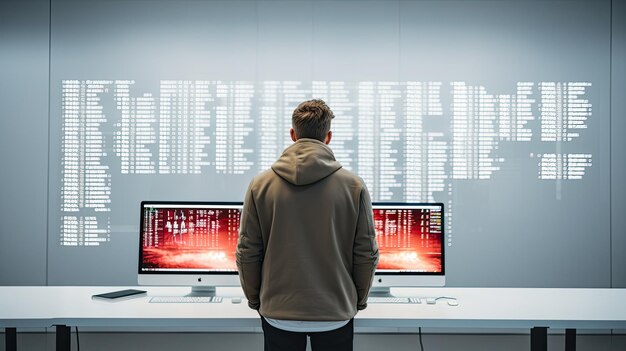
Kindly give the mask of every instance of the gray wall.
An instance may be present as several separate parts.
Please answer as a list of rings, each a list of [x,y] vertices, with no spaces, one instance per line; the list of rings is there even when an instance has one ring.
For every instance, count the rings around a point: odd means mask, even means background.
[[[376,80],[407,79],[483,81],[495,93],[511,93],[509,85],[519,80],[593,80],[594,90],[588,94],[594,105],[594,115],[583,147],[600,151],[584,182],[573,185],[563,199],[555,198],[553,185],[524,180],[521,176],[532,174],[525,159],[513,159],[513,166],[489,183],[474,183],[457,187],[453,196],[456,218],[481,218],[490,213],[495,220],[473,223],[468,221],[456,228],[455,245],[448,250],[449,285],[464,286],[532,286],[593,287],[626,286],[626,226],[622,213],[626,213],[624,176],[624,102],[624,1],[609,1],[567,1],[437,2],[370,2],[356,11],[381,27],[371,27],[352,17],[352,26],[333,26],[356,9],[356,3],[349,1],[335,3],[321,1],[292,3],[268,2],[193,2],[201,10],[210,5],[225,12],[210,12],[207,18],[192,11],[175,12],[176,4],[159,0],[148,9],[145,2],[53,1],[51,14],[48,1],[2,1],[0,42],[1,80],[0,111],[4,123],[0,132],[2,170],[0,222],[4,223],[0,238],[0,285],[86,284],[132,284],[136,250],[134,205],[114,205],[134,214],[118,222],[112,245],[97,249],[73,249],[58,246],[58,223],[60,83],[62,79],[118,79],[150,77],[151,81],[141,88],[148,91],[157,79],[177,77],[208,79],[216,75],[242,79],[332,79],[338,69],[341,79],[356,81],[367,70],[367,78]],[[184,40],[168,37],[165,24],[172,13],[176,18],[201,27],[209,34],[221,30],[211,24],[229,16],[247,19],[231,31],[223,31],[220,38],[188,37]],[[217,196],[234,200],[241,192],[246,177],[236,179],[237,186],[219,193],[209,191],[195,196]],[[312,38],[313,44],[297,51],[298,60],[284,60],[289,53],[284,43],[296,46],[301,37]],[[410,17],[426,4],[445,21]],[[435,49],[461,59],[440,63],[426,53]],[[484,53],[502,47],[502,58],[516,68],[496,67],[498,58]],[[159,196],[150,183],[143,193],[123,192],[135,202],[146,195]],[[596,223],[592,225],[571,215],[589,207]],[[526,232],[520,229],[526,221],[536,219],[544,232]],[[309,11],[315,12],[298,27],[290,14]],[[612,72],[609,68],[609,17],[613,17]],[[159,57],[162,39],[176,44],[165,57]],[[299,32],[289,33],[274,25],[283,18]],[[470,23],[483,9],[492,15],[479,25]],[[184,65],[176,64],[176,52],[188,53],[191,61]],[[366,52],[367,44],[383,48],[379,53]],[[505,223],[516,223],[512,230],[498,231]],[[450,31],[450,24],[463,25],[463,31]],[[534,213],[552,213],[552,217],[533,218]],[[95,274],[93,269],[109,262],[107,268]],[[427,33],[413,23],[428,23]],[[314,49],[331,47],[335,54],[325,52]],[[538,5],[545,10],[539,15],[532,11]],[[353,62],[349,58],[356,54],[364,59]],[[561,64],[561,53],[571,66]],[[201,38],[206,40],[201,47],[194,46]],[[577,32],[576,38],[567,35],[569,30]],[[52,18],[52,32],[48,31],[50,14]],[[574,40],[582,35],[584,46]],[[272,50],[259,51],[257,44]],[[245,36],[249,42],[236,42]],[[135,182],[124,185],[131,190]],[[375,65],[379,60],[390,65]]]
[[[48,150],[49,20],[49,2],[45,0],[9,1],[0,1],[0,126],[0,212],[0,285],[45,285],[47,268]]]
[[[612,238],[612,287],[621,288],[626,288],[626,185],[624,181],[626,177],[626,139],[625,135],[626,127],[626,101],[624,97],[626,90],[626,0],[613,1],[612,59],[612,89],[611,138],[612,142],[611,149],[611,201],[612,224],[611,230]]]

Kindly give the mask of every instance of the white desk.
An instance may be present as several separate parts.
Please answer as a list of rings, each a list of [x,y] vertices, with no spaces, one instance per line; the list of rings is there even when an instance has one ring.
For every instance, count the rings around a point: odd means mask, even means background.
[[[452,328],[531,328],[531,350],[547,350],[547,328],[568,329],[566,336],[566,348],[575,347],[575,329],[626,329],[626,289],[544,289],[474,288],[429,288],[424,289],[396,289],[391,291],[397,296],[410,296],[427,297],[448,296],[457,298],[459,306],[449,306],[444,300],[439,300],[436,305],[420,304],[370,304],[366,310],[359,312],[355,318],[355,327],[384,328],[425,327]],[[192,327],[215,328],[220,331],[260,327],[259,315],[248,308],[245,300],[238,304],[232,304],[227,296],[222,303],[196,304],[161,304],[149,303],[149,297],[113,302],[94,301],[90,298],[94,294],[124,289],[129,287],[0,287],[0,327],[7,328],[7,342],[13,342],[16,327],[48,327],[57,326],[57,349],[69,349],[69,326],[88,327]],[[184,295],[190,288],[155,288],[137,287],[148,291],[148,296],[167,295]],[[218,295],[230,296],[241,295],[240,289],[218,289]],[[7,344],[7,351],[16,349],[11,345]]]

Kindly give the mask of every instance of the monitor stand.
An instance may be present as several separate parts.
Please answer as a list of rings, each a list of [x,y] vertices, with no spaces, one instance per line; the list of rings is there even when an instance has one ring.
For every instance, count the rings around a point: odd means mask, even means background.
[[[216,296],[216,287],[214,286],[193,286],[190,293],[184,296],[196,297],[201,296],[206,296],[211,297]]]
[[[371,297],[393,297],[395,296],[391,294],[390,289],[389,287],[372,287],[369,292],[368,296]]]

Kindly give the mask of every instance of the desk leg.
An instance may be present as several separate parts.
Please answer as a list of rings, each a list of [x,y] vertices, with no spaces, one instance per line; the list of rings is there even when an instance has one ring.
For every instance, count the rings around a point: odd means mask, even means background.
[[[531,351],[547,351],[547,327],[535,327],[531,329]]]
[[[71,347],[71,327],[63,325],[56,325],[56,351],[70,351]]]
[[[565,350],[568,351],[575,351],[576,349],[576,329],[566,329],[565,340]]]
[[[5,350],[8,351],[16,351],[17,349],[17,335],[16,328],[5,328]]]

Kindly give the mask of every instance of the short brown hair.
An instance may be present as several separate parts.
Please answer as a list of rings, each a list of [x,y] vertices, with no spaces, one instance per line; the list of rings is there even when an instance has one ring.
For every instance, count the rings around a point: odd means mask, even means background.
[[[330,131],[331,121],[334,117],[333,113],[323,100],[319,99],[314,99],[312,100],[304,101],[297,106],[292,115],[292,126],[298,138],[309,138],[318,140],[324,142],[327,134]]]

